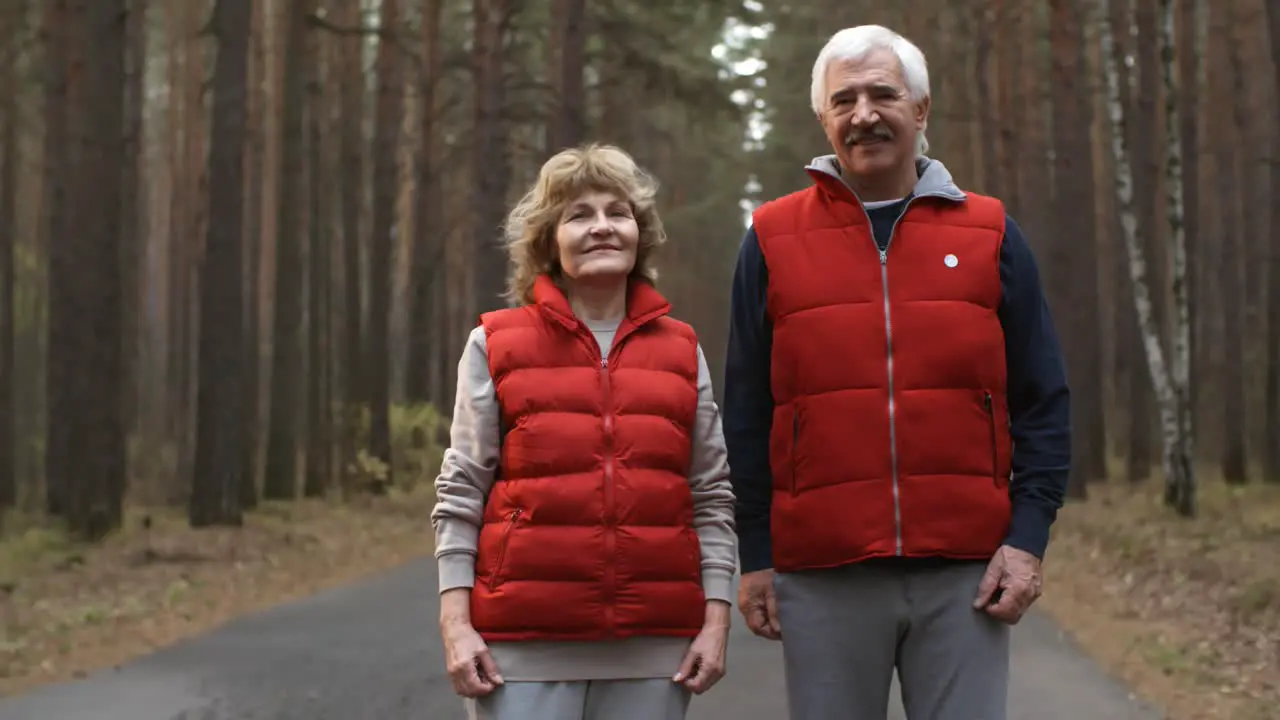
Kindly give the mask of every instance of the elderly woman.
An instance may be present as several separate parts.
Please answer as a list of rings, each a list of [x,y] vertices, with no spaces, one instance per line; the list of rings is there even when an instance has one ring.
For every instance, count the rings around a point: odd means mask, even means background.
[[[460,361],[451,439],[436,486],[439,500],[432,515],[440,579],[442,632],[451,680],[474,717],[504,720],[675,720],[685,717],[691,693],[704,693],[723,676],[736,556],[732,494],[720,421],[705,360],[693,328],[668,316],[670,305],[654,287],[653,255],[666,239],[655,205],[655,184],[624,151],[595,145],[559,153],[545,163],[534,186],[511,212],[506,227],[511,269],[508,292],[515,307],[484,314],[468,340]]]

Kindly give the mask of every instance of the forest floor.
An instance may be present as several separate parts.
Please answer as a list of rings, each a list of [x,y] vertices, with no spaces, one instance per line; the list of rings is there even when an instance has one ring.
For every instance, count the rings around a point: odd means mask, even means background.
[[[433,542],[428,518],[435,495],[428,484],[415,493],[359,498],[345,503],[334,500],[308,500],[291,503],[267,503],[246,515],[244,527],[191,530],[180,510],[129,509],[124,528],[96,547],[70,544],[64,535],[41,527],[13,528],[0,542],[0,696],[8,696],[38,685],[74,678],[119,665],[186,638],[199,635],[230,619],[355,580],[429,552]]]
[[[429,511],[435,497],[428,486],[415,493],[343,502],[318,500],[267,504],[247,515],[244,529],[188,530],[180,511],[131,509],[124,529],[96,547],[82,547],[47,529],[31,528],[0,539],[0,696],[113,667],[214,628],[230,619],[352,581],[430,552]],[[1091,486],[1088,503],[1070,505],[1061,512],[1046,566],[1046,592],[1039,605],[1105,668],[1165,711],[1170,720],[1264,720],[1280,703],[1280,516],[1280,485],[1228,489],[1217,478],[1203,477],[1198,518],[1182,520],[1161,505],[1158,482],[1135,487],[1117,481]]]
[[[1198,518],[1182,520],[1162,504],[1160,483],[1130,486],[1118,480],[1091,486],[1087,503],[1070,505],[1061,512],[1046,560],[1046,588],[1040,605],[1110,672],[1126,681],[1136,692],[1162,708],[1170,720],[1266,720],[1280,707],[1280,542],[1280,484],[1229,488],[1217,477],[1201,475]]]

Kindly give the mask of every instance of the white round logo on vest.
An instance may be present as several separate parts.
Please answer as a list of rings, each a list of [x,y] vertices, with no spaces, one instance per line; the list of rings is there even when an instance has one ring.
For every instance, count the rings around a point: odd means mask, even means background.
[[[958,264],[958,259],[956,255],[952,254],[947,254],[944,258],[944,263],[947,267],[951,268],[955,268]]]

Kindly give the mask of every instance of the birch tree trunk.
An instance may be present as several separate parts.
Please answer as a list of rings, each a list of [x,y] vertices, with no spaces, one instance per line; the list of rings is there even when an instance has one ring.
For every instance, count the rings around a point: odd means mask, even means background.
[[[1190,372],[1191,338],[1190,295],[1187,274],[1186,238],[1184,221],[1185,203],[1180,125],[1178,70],[1175,39],[1175,0],[1160,0],[1160,35],[1161,72],[1164,86],[1166,139],[1165,181],[1168,196],[1166,207],[1169,226],[1167,255],[1170,259],[1171,285],[1174,308],[1171,381],[1176,426],[1165,428],[1164,459],[1166,478],[1166,502],[1188,517],[1195,513],[1194,436],[1192,421],[1192,398]]]
[[[1160,40],[1162,75],[1166,90],[1165,111],[1169,123],[1166,150],[1166,184],[1169,195],[1170,254],[1176,318],[1173,347],[1173,370],[1171,376],[1154,317],[1144,252],[1138,241],[1138,220],[1133,207],[1133,178],[1127,146],[1125,107],[1121,104],[1118,69],[1113,31],[1109,21],[1110,0],[1099,0],[1098,19],[1106,83],[1108,116],[1113,127],[1111,141],[1117,175],[1116,188],[1133,292],[1150,376],[1160,409],[1166,489],[1164,500],[1183,516],[1195,515],[1195,500],[1188,384],[1189,345],[1189,319],[1187,307],[1185,240],[1183,229],[1183,193],[1181,171],[1181,138],[1178,132],[1176,82],[1173,39],[1173,9],[1171,0],[1160,0],[1161,20]]]

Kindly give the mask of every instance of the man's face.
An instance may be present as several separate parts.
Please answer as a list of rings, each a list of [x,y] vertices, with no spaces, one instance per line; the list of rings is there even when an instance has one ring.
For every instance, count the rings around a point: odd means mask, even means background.
[[[916,103],[910,99],[901,65],[894,54],[887,50],[875,50],[860,61],[839,60],[828,64],[826,76],[826,107],[820,117],[826,136],[845,170],[856,177],[877,175],[897,170],[908,164],[914,165],[916,135],[925,128],[929,105],[928,98]]]

